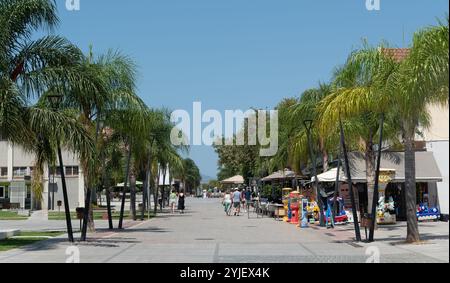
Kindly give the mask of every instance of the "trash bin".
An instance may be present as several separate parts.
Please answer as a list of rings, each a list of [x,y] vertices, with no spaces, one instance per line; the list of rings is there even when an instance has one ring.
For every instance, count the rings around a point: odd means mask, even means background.
[[[80,207],[76,208],[77,219],[79,219],[80,220],[84,218],[85,210],[83,207]]]
[[[84,218],[85,212],[85,208],[81,207],[79,207],[77,208],[76,209],[77,218],[80,222],[80,232],[82,229],[82,221]]]

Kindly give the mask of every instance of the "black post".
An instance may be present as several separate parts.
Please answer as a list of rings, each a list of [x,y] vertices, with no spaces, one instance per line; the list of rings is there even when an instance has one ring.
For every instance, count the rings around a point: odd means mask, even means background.
[[[127,159],[126,173],[124,186],[123,190],[121,206],[120,217],[119,222],[118,229],[123,229],[123,221],[125,205],[126,195],[126,191],[128,183],[130,167],[131,157],[131,153],[132,151],[131,146],[131,142],[129,145],[128,161]]]
[[[61,178],[63,190],[63,194],[65,210],[67,228],[69,241],[73,243],[74,241],[72,225],[70,211],[69,203],[68,198],[66,182],[64,168],[61,150],[60,144],[58,139],[57,143],[57,147],[59,162],[60,164]]]
[[[311,132],[312,124],[313,121],[309,120],[310,121],[304,121],[305,128],[307,129],[307,134],[309,149],[309,153],[312,165],[313,174],[312,174],[315,178],[315,192],[318,202],[320,213],[319,219],[321,227],[325,227],[324,214],[324,207],[322,199],[322,195],[318,192],[320,191],[319,187],[319,183],[317,174],[317,170],[316,159],[314,154],[311,136]]]
[[[337,174],[336,179],[334,195],[333,202],[333,217],[336,217],[337,213],[337,205],[338,201],[337,200],[339,192],[340,179],[341,161],[341,157],[339,154],[338,159]]]
[[[342,121],[340,118],[340,125],[341,143],[342,151],[344,156],[345,166],[347,177],[347,181],[349,186],[352,208],[353,215],[354,221],[354,226],[356,238],[356,241],[361,242],[361,237],[358,217],[354,193],[353,188],[353,184],[351,176],[350,166],[348,156],[347,148],[345,142],[345,136]]]
[[[379,200],[379,180],[381,164],[382,144],[383,140],[384,124],[384,114],[381,115],[380,133],[380,137],[378,147],[377,165],[376,172],[374,188],[371,217],[371,224],[369,236],[369,242],[373,242],[374,240],[374,235],[376,222],[377,218],[376,216],[378,200]]]

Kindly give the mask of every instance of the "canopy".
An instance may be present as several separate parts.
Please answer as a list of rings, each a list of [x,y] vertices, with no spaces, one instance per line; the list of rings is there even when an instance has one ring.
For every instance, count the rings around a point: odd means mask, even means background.
[[[443,178],[434,156],[433,152],[416,152],[416,182],[426,183],[427,182],[442,182]],[[390,168],[384,170],[395,170],[395,176],[392,182],[397,183],[401,183],[405,182],[405,154],[402,152],[385,152],[382,156],[381,168]],[[366,183],[366,169],[364,157],[357,153],[353,153],[349,156],[351,165],[352,179],[355,182],[359,182]]]
[[[442,182],[443,178],[432,152],[416,152],[416,182]],[[381,171],[395,171],[395,175],[392,182],[397,183],[403,183],[405,180],[405,156],[403,152],[387,152],[383,153],[381,165],[382,167]],[[355,183],[366,183],[366,166],[364,156],[358,153],[350,153],[349,156],[350,166],[352,181]],[[320,182],[335,182],[336,180],[337,169],[335,168],[317,176],[319,181]],[[346,175],[341,170],[340,177],[340,182],[346,182],[347,180]],[[314,182],[316,178],[312,177],[312,182]]]
[[[245,182],[244,178],[243,177],[243,176],[238,175],[233,177],[232,177],[225,180],[221,181],[222,184],[244,184]]]
[[[288,170],[283,170],[285,171],[279,171],[272,174],[262,179],[262,181],[266,182],[268,181],[279,180],[290,179],[294,179],[297,177],[298,177],[296,173],[292,171]]]
[[[336,182],[337,172],[337,168],[334,168],[330,170],[317,176],[319,182]],[[339,181],[344,182],[347,180],[344,174],[344,171],[342,170],[341,169],[339,177]],[[315,182],[315,177],[313,176],[311,180],[311,182]]]
[[[144,183],[140,181],[136,181],[136,185],[138,186],[142,186],[143,184]],[[117,187],[124,187],[125,185],[124,183],[120,183],[115,186]],[[127,186],[129,187],[130,185],[128,182]]]

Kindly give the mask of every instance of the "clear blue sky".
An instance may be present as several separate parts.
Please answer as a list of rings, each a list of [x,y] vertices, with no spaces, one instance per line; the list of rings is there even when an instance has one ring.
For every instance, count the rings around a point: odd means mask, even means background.
[[[414,31],[421,27],[436,23],[436,18],[445,18],[449,10],[447,0],[381,0],[381,10],[369,12],[365,7],[365,0],[198,0],[157,0],[135,1],[111,0],[81,0],[81,11],[71,13],[65,9],[65,0],[57,0],[60,9],[61,25],[58,31],[87,52],[90,43],[98,55],[110,48],[119,49],[134,58],[139,67],[139,94],[149,106],[191,110],[193,101],[202,101],[204,108],[222,110],[228,109],[272,108],[284,97],[299,96],[305,89],[316,86],[318,81],[328,81],[334,67],[344,62],[349,52],[360,45],[362,37],[374,44],[386,39],[394,47],[408,46]],[[203,174],[216,177],[217,157],[211,147],[200,146],[191,148],[190,157],[196,161]]]

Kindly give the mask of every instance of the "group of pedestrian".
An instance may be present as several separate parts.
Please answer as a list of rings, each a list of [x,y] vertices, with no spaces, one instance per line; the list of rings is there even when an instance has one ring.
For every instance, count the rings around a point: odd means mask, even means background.
[[[238,188],[234,188],[232,192],[229,190],[225,192],[222,202],[225,211],[228,216],[234,215],[235,216],[240,216],[241,208],[243,209],[245,214],[250,209],[250,205],[252,200],[252,191],[248,188],[244,190]]]
[[[185,206],[185,197],[186,197],[183,191],[182,191],[179,193],[176,192],[176,190],[172,190],[171,194],[169,196],[169,205],[171,209],[172,214],[175,214],[176,207],[177,207],[180,214],[184,214]]]

